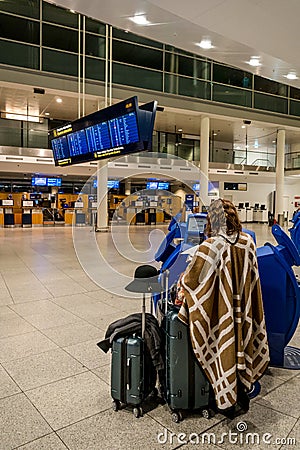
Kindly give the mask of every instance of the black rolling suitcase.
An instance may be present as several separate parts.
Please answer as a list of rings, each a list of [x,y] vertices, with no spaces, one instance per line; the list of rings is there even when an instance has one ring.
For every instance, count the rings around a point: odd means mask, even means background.
[[[142,415],[142,411],[141,404],[151,393],[155,392],[156,376],[156,371],[143,338],[136,335],[129,337],[121,337],[113,341],[112,350],[111,373],[111,395],[113,399],[113,409],[116,411],[124,405],[132,405],[134,417],[138,417]]]
[[[165,399],[172,413],[172,420],[177,423],[183,418],[183,411],[201,410],[202,416],[206,418],[210,418],[210,411],[209,407],[211,395],[210,385],[194,354],[190,340],[189,331],[188,327],[178,319],[178,315],[179,307],[173,306],[168,309],[167,293],[165,300],[165,314],[161,325],[164,336],[165,360],[165,382],[164,391]],[[167,284],[168,274],[165,274],[166,284],[166,292],[168,292]]]
[[[111,373],[111,395],[113,399],[113,409],[116,411],[123,406],[133,406],[133,413],[136,418],[140,417],[143,413],[141,405],[146,398],[152,393],[156,396],[157,392],[155,387],[157,379],[157,373],[145,341],[146,313],[145,302],[146,294],[155,289],[161,290],[161,286],[157,280],[157,270],[151,266],[145,265],[136,269],[134,281],[128,285],[125,289],[131,292],[139,292],[143,294],[143,298],[141,320],[141,333],[140,337],[137,333],[127,337],[120,337],[113,341],[112,350]]]

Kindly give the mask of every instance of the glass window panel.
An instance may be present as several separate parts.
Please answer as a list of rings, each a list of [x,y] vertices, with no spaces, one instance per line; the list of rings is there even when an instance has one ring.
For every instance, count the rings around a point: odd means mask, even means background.
[[[15,146],[20,147],[21,145],[21,121],[4,119],[0,119],[0,145],[3,146]]]
[[[163,48],[163,44],[159,42],[148,39],[141,36],[136,35],[130,32],[126,32],[123,30],[113,28],[113,37],[120,39],[124,41],[128,41],[148,46],[158,48]]]
[[[151,68],[159,70],[163,70],[163,53],[160,51],[143,47],[137,47],[131,44],[118,41],[114,40],[112,50],[113,60],[139,66]]]
[[[177,141],[176,136],[177,135],[173,134],[168,133],[167,136],[167,146],[166,144],[167,149],[166,153],[177,156],[177,149],[178,145]]]
[[[165,74],[165,92],[193,97],[206,99],[210,99],[210,83],[205,82],[189,78],[179,77],[180,76]]]
[[[260,91],[276,95],[285,96],[287,96],[287,86],[283,84],[262,77],[256,76],[254,76],[254,88],[256,91]]]
[[[86,78],[95,80],[104,81],[105,77],[105,61],[92,58],[86,58]]]
[[[39,44],[39,23],[26,19],[24,19],[0,13],[0,37],[14,40],[36,44]]]
[[[113,83],[125,85],[154,90],[162,91],[162,73],[143,69],[136,67],[132,67],[124,65],[118,64],[113,64]]]
[[[291,98],[295,99],[300,100],[300,89],[294,88],[295,87],[290,87],[290,98]]]
[[[224,103],[234,104],[247,107],[251,107],[251,91],[249,91],[232,87],[221,85],[213,84],[213,101],[216,101]]]
[[[93,56],[105,58],[105,38],[101,37],[99,37],[86,33],[85,38],[85,52],[87,56]]]
[[[48,122],[44,121],[43,123],[25,122],[23,128],[23,141],[26,146],[30,148],[47,148],[49,139],[48,138]]]
[[[291,115],[300,116],[300,103],[299,101],[295,101],[291,100],[290,103],[290,113]]]
[[[30,68],[38,70],[39,68],[39,48],[12,42],[4,41],[0,41],[0,63],[5,64],[22,67]]]
[[[85,22],[85,27],[86,31],[88,31],[98,34],[106,35],[106,28],[105,24],[99,22],[90,18],[86,17]]]
[[[280,113],[287,114],[287,109],[288,103],[287,99],[277,97],[273,96],[270,96],[258,93],[254,93],[254,108],[258,109],[267,110]]]
[[[220,83],[227,84],[239,87],[250,88],[252,87],[252,75],[251,73],[240,70],[226,66],[221,65],[217,64],[213,64],[213,80]]]
[[[197,56],[189,52],[188,52],[184,50],[174,47],[170,45],[165,45],[165,50],[168,51],[173,52],[178,54],[192,57]]]
[[[77,76],[78,59],[77,55],[65,53],[58,52],[53,50],[43,49],[43,70],[45,71],[59,73],[69,75]]]
[[[0,10],[9,12],[28,17],[30,17],[38,19],[39,17],[39,0],[2,0],[0,4]]]
[[[196,140],[195,139],[194,148],[194,161],[200,161],[200,141]]]
[[[70,11],[66,9],[50,4],[46,2],[43,2],[43,12],[42,10],[43,17],[43,21],[62,25],[73,28],[78,28],[78,14]]]
[[[49,47],[53,48],[72,52],[77,53],[78,51],[78,32],[60,27],[44,24],[43,25],[43,46]]]
[[[187,58],[176,54],[166,53],[165,58],[165,71],[188,76],[196,78],[209,79],[210,77],[210,63],[192,58]]]

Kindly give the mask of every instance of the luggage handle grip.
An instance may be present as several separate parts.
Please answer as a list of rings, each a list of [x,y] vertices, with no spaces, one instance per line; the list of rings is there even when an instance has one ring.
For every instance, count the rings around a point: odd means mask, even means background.
[[[165,315],[167,314],[168,310],[168,297],[169,281],[169,271],[167,268],[165,271]]]
[[[126,373],[126,377],[127,381],[126,386],[127,390],[130,390],[131,388],[131,359],[129,356],[127,359],[126,369],[127,367]]]

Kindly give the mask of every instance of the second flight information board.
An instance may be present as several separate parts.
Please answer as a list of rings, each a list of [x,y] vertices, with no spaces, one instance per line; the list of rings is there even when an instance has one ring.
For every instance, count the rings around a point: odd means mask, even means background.
[[[64,126],[52,131],[50,137],[55,164],[61,166],[108,158],[112,156],[122,155],[151,149],[152,142],[152,138],[156,109],[156,102],[152,102],[139,108],[136,96],[117,104],[84,117]]]

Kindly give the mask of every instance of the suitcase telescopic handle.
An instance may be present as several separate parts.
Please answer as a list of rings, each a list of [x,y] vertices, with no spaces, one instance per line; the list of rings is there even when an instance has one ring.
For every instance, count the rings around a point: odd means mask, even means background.
[[[167,314],[168,310],[168,297],[169,281],[169,269],[165,270],[165,315]]]
[[[131,358],[128,357],[127,359],[126,370],[126,379],[127,383],[126,384],[127,390],[130,390],[131,388]]]

